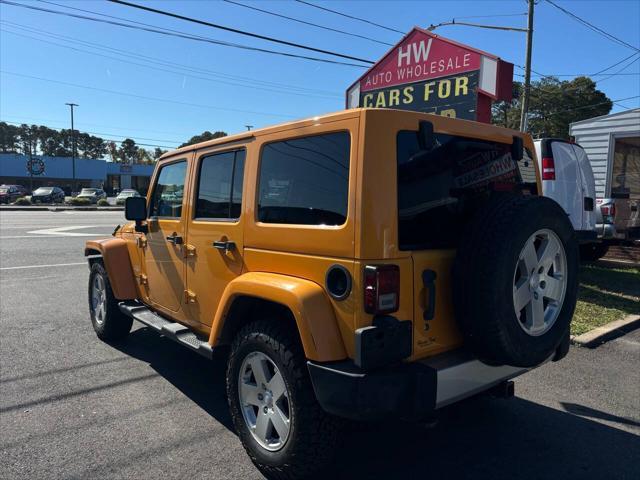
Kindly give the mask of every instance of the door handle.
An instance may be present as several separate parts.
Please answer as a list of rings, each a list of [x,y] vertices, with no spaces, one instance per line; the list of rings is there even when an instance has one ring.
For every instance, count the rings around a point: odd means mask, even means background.
[[[434,320],[433,319],[435,315],[436,299],[435,297],[436,293],[436,285],[435,283],[437,275],[435,271],[427,269],[422,272],[422,277],[423,283],[428,295],[428,302],[425,306],[425,309],[423,313],[423,319],[426,321]]]
[[[179,237],[175,232],[170,236],[167,236],[166,239],[169,242],[174,244],[175,245],[179,245],[183,244],[183,239],[180,235]]]
[[[236,246],[235,242],[231,241],[214,241],[213,243],[213,247],[217,249],[222,250],[226,252],[233,250],[237,247]]]

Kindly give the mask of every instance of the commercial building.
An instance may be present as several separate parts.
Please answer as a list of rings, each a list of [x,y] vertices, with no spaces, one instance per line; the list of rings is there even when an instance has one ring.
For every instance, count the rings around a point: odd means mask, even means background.
[[[15,153],[0,153],[0,184],[17,184],[34,189],[41,186],[57,186],[63,188],[67,194],[71,193],[73,182],[73,162],[71,157],[59,157],[35,156],[31,159],[27,156]],[[154,166],[146,165],[116,163],[98,159],[91,159],[75,158],[75,176],[78,188],[87,187],[102,187],[110,194],[123,189],[132,188],[143,194],[147,191]]]
[[[608,198],[618,196],[640,198],[640,108],[625,111],[575,122],[570,125],[570,135],[583,147],[589,158],[594,174],[597,198]]]

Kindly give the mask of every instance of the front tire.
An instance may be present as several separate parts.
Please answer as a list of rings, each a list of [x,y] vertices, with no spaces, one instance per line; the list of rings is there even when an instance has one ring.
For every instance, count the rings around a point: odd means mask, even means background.
[[[100,339],[106,342],[114,342],[120,340],[129,334],[133,322],[132,318],[122,313],[119,308],[118,303],[113,294],[107,273],[101,261],[95,261],[91,266],[88,290],[88,295],[90,315],[91,321],[95,332]]]
[[[317,401],[308,374],[305,357],[296,332],[281,318],[250,323],[239,331],[232,345],[227,370],[227,394],[231,415],[240,440],[254,464],[269,478],[284,480],[315,478],[323,473],[335,453],[339,421],[322,410]]]

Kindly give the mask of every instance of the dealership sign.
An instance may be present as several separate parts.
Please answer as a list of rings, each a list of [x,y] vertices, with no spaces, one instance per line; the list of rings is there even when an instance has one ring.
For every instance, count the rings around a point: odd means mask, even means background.
[[[491,101],[511,100],[513,65],[495,56],[441,37],[423,29],[416,27],[350,87],[347,91],[347,107],[389,108],[419,111],[472,120],[490,122]]]

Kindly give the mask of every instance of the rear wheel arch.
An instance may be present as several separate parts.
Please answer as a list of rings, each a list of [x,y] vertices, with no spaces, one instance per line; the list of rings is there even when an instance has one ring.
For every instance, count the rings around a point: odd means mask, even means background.
[[[233,337],[245,324],[267,317],[281,319],[295,328],[307,358],[318,361],[335,361],[347,358],[345,346],[330,302],[321,286],[308,280],[284,275],[258,272],[250,272],[233,280],[227,287],[222,297],[212,325],[210,340],[211,346],[228,345],[233,341]]]

